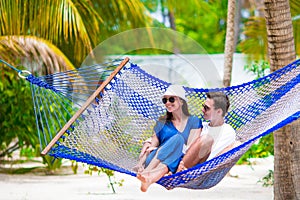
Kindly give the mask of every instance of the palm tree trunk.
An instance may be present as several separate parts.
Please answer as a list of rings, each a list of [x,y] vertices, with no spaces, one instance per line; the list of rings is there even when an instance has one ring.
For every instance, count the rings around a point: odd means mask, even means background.
[[[238,42],[241,29],[240,28],[241,21],[242,17],[241,13],[242,5],[242,1],[238,0],[237,2],[236,0],[236,5],[234,23],[234,43],[235,47],[237,46]]]
[[[236,4],[235,0],[228,0],[227,22],[226,36],[225,49],[224,69],[223,82],[223,86],[226,87],[230,86],[231,80],[232,66],[233,58],[233,54],[235,50],[235,29],[234,31],[235,23],[234,24],[235,16],[235,10]]]
[[[300,129],[300,125],[299,120],[282,128],[274,133],[274,199],[286,200],[287,199],[300,199],[300,157],[299,153],[300,149],[299,135]],[[290,63],[296,59],[292,22],[290,11],[289,0],[264,0],[265,10],[265,14],[268,38],[268,50],[271,68],[272,72]]]

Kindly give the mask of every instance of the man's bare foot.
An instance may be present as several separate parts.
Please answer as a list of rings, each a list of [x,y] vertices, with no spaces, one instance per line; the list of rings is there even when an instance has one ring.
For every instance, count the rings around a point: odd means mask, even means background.
[[[170,170],[169,172],[164,175],[165,176],[169,176],[173,174]]]
[[[180,172],[187,169],[184,165],[184,163],[182,160],[179,164],[176,172]]]

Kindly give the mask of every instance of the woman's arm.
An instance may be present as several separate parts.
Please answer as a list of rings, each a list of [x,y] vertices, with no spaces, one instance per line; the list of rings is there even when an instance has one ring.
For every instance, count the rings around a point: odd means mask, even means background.
[[[191,129],[188,139],[187,143],[187,147],[188,149],[190,145],[194,142],[196,138],[200,137],[202,129],[203,128],[198,128],[200,129]]]
[[[141,158],[147,151],[150,152],[156,148],[158,147],[159,143],[159,141],[155,133],[150,137],[152,138],[148,138],[143,144],[140,155],[139,157]]]
[[[156,134],[157,133],[153,133],[152,137],[151,138],[151,146],[154,147],[158,147],[159,145],[159,140]]]

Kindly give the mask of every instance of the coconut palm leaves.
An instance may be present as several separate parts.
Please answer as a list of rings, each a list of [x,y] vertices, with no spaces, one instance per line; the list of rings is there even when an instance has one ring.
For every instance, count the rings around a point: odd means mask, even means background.
[[[267,60],[268,51],[267,44],[267,39],[266,22],[264,16],[253,16],[249,17],[249,18],[245,24],[244,33],[245,38],[240,44],[241,51],[249,55],[249,60]],[[300,2],[297,0],[290,0],[291,13],[293,21],[294,37],[295,37],[296,53],[299,54],[300,52],[300,48],[298,47],[300,44],[300,27],[299,29],[300,23],[300,18],[296,17],[300,14]],[[250,10],[249,13],[256,13]]]
[[[79,66],[83,60],[92,50],[96,45],[108,37],[121,31],[134,27],[144,26],[151,21],[147,16],[143,5],[138,0],[130,1],[125,1],[115,0],[111,1],[103,0],[93,0],[89,1],[81,0],[0,0],[0,44],[0,58],[6,58],[8,63],[16,64],[16,58],[20,58],[21,60],[31,54],[31,59],[36,59],[44,65],[50,67],[56,67],[55,63],[61,64],[58,58],[49,63],[48,58],[50,50],[53,50],[52,55],[58,55],[69,59],[71,61],[58,66],[64,69],[66,65],[72,68],[71,62],[75,66]],[[39,45],[38,52],[43,52],[38,56],[32,53],[33,49]],[[26,41],[26,45],[19,44]],[[16,49],[21,50],[16,53]],[[32,36],[29,40],[26,38]],[[61,52],[59,54],[58,48]]]

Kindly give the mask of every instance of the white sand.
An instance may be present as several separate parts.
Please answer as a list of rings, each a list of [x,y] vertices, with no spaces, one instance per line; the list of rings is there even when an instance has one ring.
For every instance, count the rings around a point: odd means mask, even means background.
[[[128,200],[143,199],[143,200],[174,199],[183,200],[196,199],[249,200],[258,199],[269,200],[273,199],[273,187],[264,187],[258,181],[264,177],[273,166],[273,161],[270,159],[261,159],[256,163],[251,166],[245,165],[235,165],[230,172],[231,175],[237,175],[238,177],[227,176],[216,186],[210,189],[204,190],[193,190],[181,188],[177,188],[172,190],[168,190],[157,184],[153,184],[146,193],[140,192],[140,182],[134,177],[125,174],[115,173],[116,180],[124,179],[124,185],[120,187],[115,185],[116,194],[113,194],[111,188],[106,187],[109,183],[108,179],[105,174],[98,176],[96,173],[91,176],[83,173],[81,168],[76,176],[70,173],[70,175],[51,176],[27,174],[23,175],[14,175],[0,174],[0,200],[53,200],[51,199],[78,200],[87,199],[91,200],[95,199],[120,200]]]

